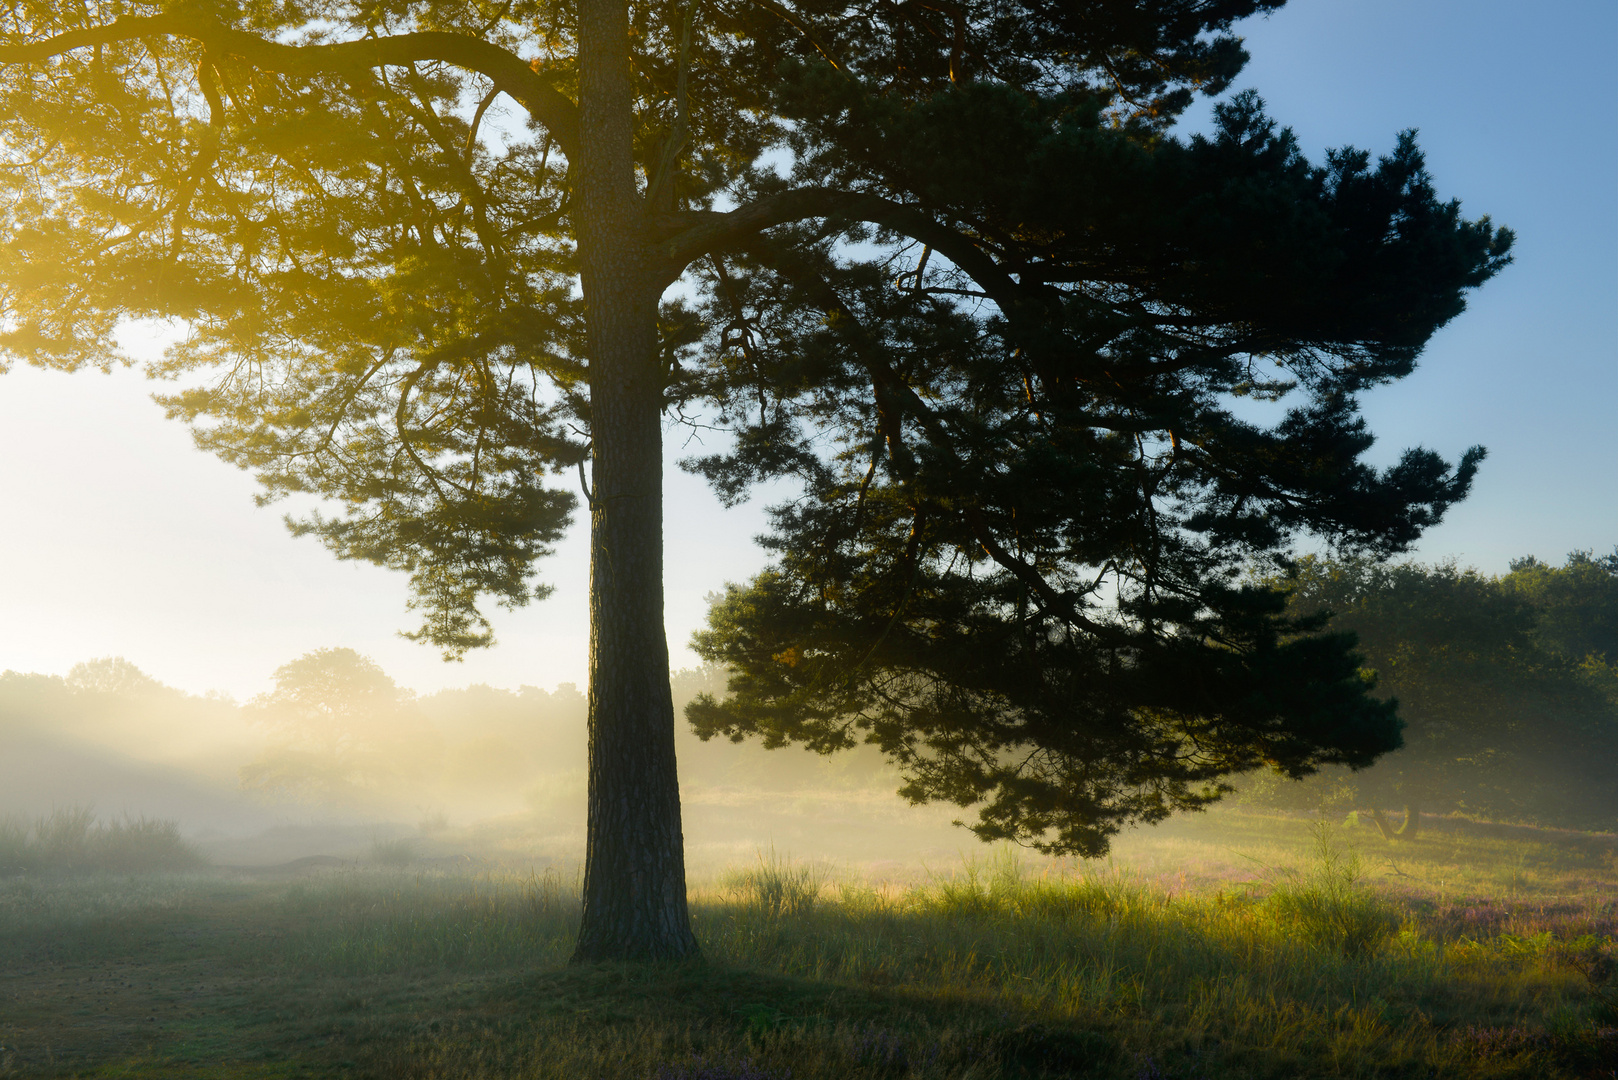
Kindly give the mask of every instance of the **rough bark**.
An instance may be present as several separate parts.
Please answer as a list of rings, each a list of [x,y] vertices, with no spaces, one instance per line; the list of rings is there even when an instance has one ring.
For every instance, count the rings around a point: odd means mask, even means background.
[[[661,284],[639,227],[642,215],[632,153],[627,11],[623,0],[586,0],[580,6],[580,154],[576,204],[589,347],[593,454],[588,825],[583,918],[573,961],[678,959],[698,952],[687,909],[680,807],[663,606],[662,524],[661,375],[657,362],[656,315]]]

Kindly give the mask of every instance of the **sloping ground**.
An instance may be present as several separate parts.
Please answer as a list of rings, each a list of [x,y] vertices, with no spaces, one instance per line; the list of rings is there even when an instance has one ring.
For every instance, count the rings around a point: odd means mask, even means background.
[[[1357,861],[1362,879],[1392,893],[1428,897],[1448,903],[1475,897],[1497,903],[1516,900],[1549,903],[1570,899],[1618,901],[1618,835],[1478,822],[1459,817],[1427,815],[1415,839],[1388,841],[1364,816],[1328,824]],[[1307,818],[1226,808],[1178,817],[1155,828],[1130,831],[1119,838],[1111,862],[1129,872],[1167,888],[1216,888],[1263,879],[1267,868],[1290,863],[1316,823]]]
[[[0,815],[35,815],[55,807],[92,806],[102,818],[125,814],[178,821],[188,834],[206,831],[242,835],[270,828],[277,816],[232,788],[211,782],[179,767],[141,761],[115,751],[38,731],[10,729],[5,734],[4,752],[0,754]]]

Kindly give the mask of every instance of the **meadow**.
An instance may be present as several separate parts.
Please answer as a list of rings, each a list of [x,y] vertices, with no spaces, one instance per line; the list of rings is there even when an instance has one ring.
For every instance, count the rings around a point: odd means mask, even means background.
[[[692,899],[704,960],[679,966],[567,966],[578,910],[576,880],[570,868],[423,858],[409,844],[378,842],[364,861],[310,860],[271,870],[196,868],[141,872],[36,866],[0,877],[0,1077],[499,1077],[706,1080],[1088,1076],[1152,1080],[1241,1077],[1618,1077],[1618,877],[1613,836],[1432,820],[1417,839],[1389,844],[1367,826],[1225,810],[1126,835],[1108,862],[1081,864],[980,848],[943,865],[850,866],[765,852],[693,880]]]

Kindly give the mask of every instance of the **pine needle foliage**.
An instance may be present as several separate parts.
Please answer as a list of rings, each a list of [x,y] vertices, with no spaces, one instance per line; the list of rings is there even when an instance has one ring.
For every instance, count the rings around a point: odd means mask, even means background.
[[[1360,767],[1400,743],[1393,707],[1371,699],[1347,641],[1285,615],[1278,593],[1240,581],[1252,562],[1280,567],[1304,536],[1381,556],[1404,550],[1469,489],[1482,449],[1450,462],[1421,447],[1376,470],[1358,396],[1410,373],[1425,343],[1509,257],[1512,235],[1439,196],[1411,132],[1379,155],[1345,146],[1312,163],[1251,90],[1220,99],[1207,134],[1174,131],[1194,96],[1230,91],[1246,59],[1235,24],[1280,0],[969,0],[936,6],[848,0],[682,3],[611,0],[289,0],[25,0],[0,11],[0,354],[62,368],[116,363],[115,330],[128,317],[177,321],[185,335],[153,372],[186,380],[162,400],[208,450],[260,477],[265,501],[311,493],[338,507],[291,522],[338,554],[406,572],[424,639],[454,657],[493,640],[480,604],[523,605],[548,591],[533,578],[578,506],[572,478],[589,461],[600,656],[594,659],[602,759],[635,790],[675,791],[660,618],[658,511],[658,420],[666,414],[724,427],[734,445],[688,463],[733,500],[759,480],[789,480],[801,494],[774,511],[768,572],[725,593],[696,648],[734,671],[728,697],[702,700],[688,714],[700,733],[833,750],[867,740],[905,772],[904,796],[975,807],[977,835],[1096,855],[1122,826],[1208,805],[1232,773],[1268,765],[1296,778],[1331,762]],[[679,897],[677,829],[636,820],[610,850],[659,852],[657,897]],[[646,813],[668,826],[677,794]]]

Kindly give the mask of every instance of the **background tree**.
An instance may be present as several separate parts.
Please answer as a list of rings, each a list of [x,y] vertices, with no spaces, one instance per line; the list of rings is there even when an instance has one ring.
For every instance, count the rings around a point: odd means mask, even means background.
[[[1458,810],[1491,818],[1583,827],[1609,827],[1618,813],[1618,712],[1574,657],[1548,647],[1546,643],[1598,641],[1616,607],[1592,597],[1574,583],[1599,581],[1576,556],[1562,572],[1532,560],[1519,560],[1511,576],[1494,578],[1450,564],[1379,566],[1367,560],[1304,559],[1298,568],[1291,608],[1300,615],[1332,611],[1332,628],[1354,632],[1366,663],[1377,675],[1377,692],[1397,699],[1405,724],[1404,747],[1353,779],[1356,801],[1379,815],[1382,807],[1403,805],[1406,819],[1397,831],[1384,824],[1386,835],[1415,835],[1421,810]],[[1542,608],[1532,597],[1548,594],[1559,600]]]
[[[1249,93],[1221,106],[1210,135],[1178,139],[1169,130],[1197,92],[1221,94],[1245,62],[1234,21],[1279,7],[1277,0],[884,3],[404,0],[387,4],[27,0],[1,13],[0,343],[10,355],[64,367],[109,363],[121,318],[180,319],[189,331],[155,373],[210,375],[165,401],[207,448],[261,476],[268,498],[308,491],[337,499],[345,513],[296,523],[337,552],[409,572],[422,637],[454,653],[490,641],[478,597],[518,606],[538,595],[531,569],[566,525],[575,497],[546,478],[584,466],[592,526],[589,833],[579,959],[690,954],[661,584],[661,426],[665,410],[714,409],[737,435],[736,452],[695,462],[731,498],[759,477],[794,476],[804,492],[777,516],[778,567],[721,603],[703,652],[737,669],[728,702],[702,701],[693,716],[702,730],[831,748],[871,737],[907,771],[909,796],[982,804],[978,832],[1093,854],[1121,824],[1207,803],[1229,771],[1268,762],[1295,776],[1326,762],[1364,763],[1399,741],[1392,710],[1368,698],[1342,639],[1298,637],[1275,595],[1239,584],[1240,568],[1309,532],[1381,554],[1400,550],[1466,492],[1481,450],[1452,466],[1420,449],[1380,473],[1358,461],[1372,441],[1354,405],[1359,392],[1409,373],[1424,343],[1506,259],[1511,236],[1437,198],[1408,133],[1384,159],[1347,148],[1311,165]],[[1287,400],[1279,424],[1242,420],[1240,398]],[[696,300],[660,302],[684,274]],[[493,123],[502,93],[525,115]]]
[[[75,664],[66,677],[6,671],[0,674],[0,813],[33,813],[52,806],[96,804],[114,811],[127,808],[165,816],[183,816],[228,830],[262,825],[264,819],[223,794],[235,785],[238,768],[257,743],[240,720],[237,703],[220,694],[192,695],[165,685],[123,657],[102,657]]]
[[[1572,551],[1561,568],[1546,564],[1531,556],[1511,561],[1511,572],[1501,580],[1504,587],[1534,608],[1536,614],[1535,639],[1541,647],[1578,665],[1582,676],[1618,709],[1618,547],[1612,554],[1597,558],[1589,551]]]
[[[103,694],[135,698],[167,696],[173,698],[182,695],[139,669],[135,664],[120,656],[95,658],[75,664],[66,677],[65,682],[70,689],[81,694]]]
[[[245,710],[249,722],[271,734],[272,744],[262,756],[241,768],[242,787],[265,795],[312,803],[330,809],[354,809],[379,790],[411,780],[410,771],[421,771],[422,761],[412,762],[404,748],[420,749],[427,731],[410,692],[401,688],[373,661],[347,648],[326,648],[313,651],[275,670],[273,690],[250,701]]]

